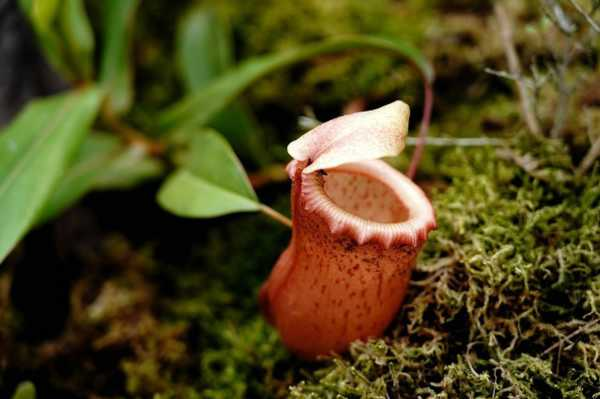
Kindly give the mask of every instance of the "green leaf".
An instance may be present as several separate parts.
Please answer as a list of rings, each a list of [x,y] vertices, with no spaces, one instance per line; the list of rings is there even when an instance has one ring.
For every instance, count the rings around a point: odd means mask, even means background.
[[[24,235],[34,222],[50,195],[52,190],[64,172],[72,158],[76,153],[96,114],[101,100],[101,91],[94,88],[50,97],[32,102],[19,115],[0,135],[0,218],[2,225],[0,232],[0,263],[13,247]]]
[[[121,149],[118,154],[95,179],[93,188],[96,190],[102,190],[129,189],[147,180],[160,176],[164,171],[164,165],[160,160],[149,157],[144,149],[138,146],[129,146]]]
[[[41,31],[36,30],[37,39],[38,39],[40,47],[49,63],[50,63],[61,76],[67,80],[72,81],[74,78],[72,71],[65,59],[64,47],[60,37],[55,30]]]
[[[34,0],[19,0],[18,4],[22,11],[30,18],[32,13],[33,3]]]
[[[213,10],[203,6],[192,10],[184,17],[178,26],[176,43],[177,47],[176,55],[178,64],[181,71],[184,83],[190,92],[204,88],[216,77],[220,75],[232,65],[232,50],[230,40],[230,35],[228,30]]]
[[[232,145],[236,152],[242,159],[251,161],[258,166],[263,166],[269,165],[272,159],[267,150],[266,140],[264,134],[250,110],[250,107],[244,102],[239,100],[230,104],[222,111],[216,114],[207,125],[222,133]],[[191,130],[186,130],[186,132],[191,132]]]
[[[228,143],[221,135],[214,131],[210,130],[204,131],[197,131],[188,150],[179,159],[183,167],[187,169],[197,176],[206,180],[211,183],[222,187],[227,190],[245,197],[252,200],[256,201],[257,197],[251,185],[244,169],[234,152]]]
[[[307,45],[279,53],[256,57],[245,62],[221,76],[205,88],[192,94],[163,112],[159,118],[159,127],[164,131],[185,128],[192,126],[203,126],[245,89],[255,81],[273,71],[314,57],[323,54],[361,48],[370,48],[384,50],[408,58],[419,68],[425,79],[431,82],[434,76],[432,67],[420,51],[408,43],[402,40],[367,36],[352,36],[343,38],[337,38]]]
[[[201,6],[192,10],[183,18],[178,27],[176,56],[183,80],[188,92],[193,93],[203,89],[232,66],[233,58],[230,33],[226,25],[211,8]],[[225,136],[240,156],[262,166],[269,162],[269,158],[266,148],[264,136],[248,107],[240,101],[236,101],[214,116],[207,124]],[[183,133],[193,132],[193,130],[187,130]]]
[[[92,79],[93,71],[94,35],[85,8],[83,0],[62,0],[63,2],[59,19],[60,26],[68,48],[72,62],[76,66],[81,77],[88,80]]]
[[[252,211],[260,211],[260,204],[241,164],[224,138],[215,132],[210,131],[197,133],[191,146],[181,159],[182,166],[168,178],[161,188],[158,195],[158,201],[160,205],[171,212],[180,216],[203,218],[213,217],[235,212]]]
[[[12,399],[36,399],[36,390],[34,384],[31,382],[27,381],[19,384],[15,390],[14,395],[13,393]]]
[[[143,181],[161,175],[164,166],[157,160],[152,159],[142,151],[140,155],[138,147],[128,147],[114,134],[97,132],[88,136],[84,142],[75,160],[61,179],[38,218],[37,223],[41,224],[57,216],[60,212],[69,207],[90,191],[129,188]]]
[[[72,73],[64,58],[64,48],[60,37],[54,28],[54,24],[59,8],[61,0],[19,0],[19,4],[22,10],[29,19],[36,34],[40,47],[50,64],[65,77],[68,79],[72,79]]]
[[[102,173],[105,167],[111,162],[115,155],[120,149],[120,142],[116,137],[106,134],[91,134],[86,139],[82,145],[78,154],[72,165],[68,169],[60,180],[48,201],[47,201],[43,210],[38,217],[37,223],[41,224],[56,216],[63,210],[69,207],[87,192],[91,190],[98,175]]]
[[[51,29],[51,26],[54,21],[56,15],[57,15],[61,0],[32,0],[30,7],[32,20],[35,26],[39,29],[43,31],[47,31]]]
[[[127,111],[133,103],[133,70],[130,58],[130,53],[134,16],[140,1],[136,0],[104,0],[102,4],[104,8],[103,35],[103,46],[100,70],[100,83],[106,89],[108,98],[105,105],[111,114],[118,115]]]
[[[260,210],[260,205],[256,202],[226,190],[203,179],[196,176],[186,169],[179,169],[168,178],[163,185],[158,195],[158,201],[161,206],[167,210],[179,216],[194,218],[208,218],[215,217],[237,212],[257,211]]]

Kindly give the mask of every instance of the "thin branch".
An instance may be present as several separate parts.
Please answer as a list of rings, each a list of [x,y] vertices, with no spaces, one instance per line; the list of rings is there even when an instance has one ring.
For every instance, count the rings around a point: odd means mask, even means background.
[[[421,122],[419,134],[418,136],[415,150],[413,154],[409,168],[406,176],[413,180],[415,175],[423,154],[429,128],[433,104],[433,90],[430,82],[425,79],[424,82],[424,93],[425,97],[424,102],[423,116]]]
[[[260,204],[260,211],[274,220],[290,228],[292,228],[293,225],[292,220],[278,212],[272,208],[266,205],[262,204]]]
[[[579,166],[576,173],[579,176],[583,176],[600,156],[600,136],[595,141],[582,161]]]
[[[562,32],[568,35],[571,35],[577,31],[577,27],[572,21],[570,17],[566,14],[561,5],[557,0],[544,0],[545,10],[546,14],[555,24]]]
[[[506,57],[511,75],[515,76],[517,80],[517,85],[521,102],[521,107],[522,115],[531,133],[540,137],[542,136],[542,131],[534,111],[533,99],[531,97],[524,78],[522,74],[522,68],[513,41],[513,28],[507,12],[501,4],[496,3],[494,8],[496,17],[498,21],[502,40]]]
[[[438,147],[483,147],[488,146],[497,147],[506,145],[507,141],[503,139],[486,137],[469,137],[461,138],[428,136],[425,146]],[[285,164],[274,164],[249,175],[249,179],[251,184],[254,189],[258,189],[271,184],[281,183],[287,181],[289,177],[285,169]],[[421,140],[417,137],[406,137],[406,146],[412,147],[418,145]]]
[[[498,146],[506,144],[506,141],[502,139],[486,137],[466,137],[462,138],[434,136],[428,135],[425,145],[428,146],[437,146],[441,147],[448,146],[466,147],[479,146]],[[321,122],[312,116],[301,116],[299,119],[299,126],[305,130],[309,130],[319,125]],[[406,146],[416,146],[419,142],[419,137],[406,137]],[[259,171],[257,175],[257,180],[262,180],[261,176],[266,172],[271,174],[269,166],[265,171]],[[250,175],[251,181],[254,187],[253,175]],[[285,165],[279,166],[283,170]],[[498,71],[489,72],[494,74]],[[287,179],[287,174],[285,176]]]
[[[485,68],[484,71],[485,72],[491,75],[499,77],[504,79],[511,80],[517,82],[519,78],[520,77],[511,74],[505,71],[501,71],[490,68]]]
[[[506,141],[502,139],[483,137],[456,138],[450,137],[435,137],[429,136],[425,145],[430,146],[444,147],[446,146],[467,147],[490,146],[498,146],[505,145]],[[406,140],[406,146],[414,146],[418,144],[420,138],[408,137]]]
[[[581,15],[585,18],[592,28],[592,29],[598,33],[600,33],[600,26],[592,17],[589,13],[585,11],[581,5],[575,0],[570,0],[570,2]]]
[[[593,121],[592,115],[589,109],[585,107],[584,111],[584,115],[586,126],[586,131],[587,137],[591,145],[595,142],[596,138],[600,138],[600,134],[595,134],[593,127],[594,126]]]
[[[497,155],[502,159],[513,161],[514,163],[528,173],[535,177],[538,177],[537,172],[539,165],[539,161],[533,157],[529,154],[522,155],[517,153],[509,148],[500,148],[496,150]]]

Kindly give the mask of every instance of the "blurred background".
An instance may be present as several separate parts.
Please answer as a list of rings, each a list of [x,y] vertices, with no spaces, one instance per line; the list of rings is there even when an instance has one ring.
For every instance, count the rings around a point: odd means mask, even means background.
[[[377,0],[322,0],[282,1],[0,0],[0,141],[1,145],[0,188],[0,245],[0,397],[37,398],[120,398],[414,397],[522,397],[591,398],[600,391],[598,308],[600,304],[599,206],[600,90],[597,1]],[[241,195],[289,217],[289,184],[285,171],[287,143],[315,125],[344,113],[372,109],[400,98],[411,106],[410,140],[404,153],[389,162],[402,171],[408,168],[424,112],[424,85],[432,85],[435,97],[429,137],[415,180],[432,197],[440,226],[419,263],[407,305],[383,340],[355,346],[346,357],[312,365],[290,356],[257,308],[257,290],[290,238],[290,229],[258,213],[225,211],[190,214],[179,204],[198,194],[175,179],[183,169],[209,181],[219,169],[233,170],[242,180]],[[556,358],[544,350],[573,333],[582,339]],[[37,131],[47,131],[57,142],[35,145]],[[10,183],[7,176],[22,172],[24,184]],[[7,152],[13,141],[22,155]]]

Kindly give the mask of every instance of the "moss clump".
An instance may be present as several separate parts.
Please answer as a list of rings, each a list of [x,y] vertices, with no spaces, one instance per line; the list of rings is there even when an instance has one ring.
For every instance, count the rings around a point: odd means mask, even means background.
[[[183,263],[166,269],[163,277],[172,294],[164,297],[165,317],[172,320],[182,320],[188,323],[193,354],[192,368],[194,372],[187,377],[197,393],[204,398],[284,397],[296,371],[294,367],[298,365],[282,346],[275,331],[261,317],[257,302],[258,288],[290,236],[288,232],[259,216],[248,216],[229,221],[207,231],[201,239],[203,244],[190,253]]]
[[[336,359],[303,382],[292,388],[292,396],[298,398],[356,397],[369,398],[405,397],[440,398],[470,397],[583,398],[600,397],[600,260],[600,170],[596,170],[585,182],[543,181],[532,177],[512,163],[500,161],[491,150],[451,150],[444,155],[443,164],[452,168],[449,189],[433,194],[439,228],[432,236],[417,267],[410,294],[402,311],[385,339],[355,343],[347,357]],[[551,143],[536,143],[526,140],[521,147],[510,150],[533,159],[542,156],[544,151],[553,148],[553,158],[546,157],[543,171],[560,170],[566,175],[566,154]]]

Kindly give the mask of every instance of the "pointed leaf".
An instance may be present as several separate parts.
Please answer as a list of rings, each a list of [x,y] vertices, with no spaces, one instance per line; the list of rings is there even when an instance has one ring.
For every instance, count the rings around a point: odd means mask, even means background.
[[[76,66],[81,77],[88,80],[92,79],[93,71],[94,35],[86,12],[83,0],[62,0],[61,12],[59,19],[61,29],[69,50],[71,60]]]
[[[36,390],[34,385],[31,381],[27,381],[19,384],[15,390],[14,395],[13,393],[12,399],[36,399]]]
[[[195,217],[213,217],[235,212],[260,210],[260,204],[241,164],[224,138],[215,132],[198,132],[190,148],[180,159],[183,166],[166,180],[158,195],[158,201],[164,208],[180,216]]]
[[[61,0],[33,0],[30,4],[31,15],[35,26],[39,29],[46,31],[51,29],[51,26],[58,12]]]
[[[182,164],[182,166],[197,176],[228,191],[235,193],[252,200],[257,200],[257,197],[251,185],[244,169],[242,165],[228,143],[221,135],[216,132],[211,130],[205,131],[197,131],[192,141],[189,149],[179,159]]]
[[[420,51],[406,42],[396,39],[392,39],[369,36],[351,36],[351,37],[331,39],[278,53],[254,58],[243,63],[214,81],[204,89],[194,93],[168,109],[161,114],[159,120],[159,127],[164,130],[177,129],[193,126],[203,126],[253,82],[273,71],[314,57],[323,54],[359,48],[371,48],[384,50],[400,55],[409,59],[419,68],[425,79],[429,81],[433,81],[433,69]]]
[[[196,176],[186,169],[179,169],[166,180],[158,195],[158,202],[162,207],[178,216],[196,218],[209,218],[237,212],[258,211],[260,207],[259,203],[225,189]]]
[[[232,52],[229,32],[213,10],[203,6],[192,10],[183,18],[178,27],[176,40],[177,46],[176,57],[186,87],[190,92],[204,88],[216,77],[220,75],[232,65]]]
[[[49,63],[66,78],[71,79],[72,73],[65,59],[64,46],[58,33],[53,26],[60,7],[60,0],[20,0],[19,4],[22,10],[28,18],[34,30],[41,49]]]
[[[96,89],[88,89],[67,94],[54,96],[32,102],[0,135],[0,219],[2,223],[0,230],[0,262],[4,259],[8,253],[33,223],[50,195],[53,188],[64,172],[70,161],[76,153],[96,114],[101,100],[101,92]]]
[[[133,99],[133,69],[131,65],[130,48],[134,18],[140,0],[104,0],[102,4],[104,8],[103,33],[102,32],[103,46],[100,70],[100,82],[106,90],[108,98],[105,105],[110,113],[118,115],[127,111],[131,106]]]

